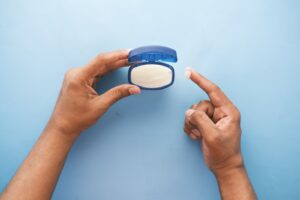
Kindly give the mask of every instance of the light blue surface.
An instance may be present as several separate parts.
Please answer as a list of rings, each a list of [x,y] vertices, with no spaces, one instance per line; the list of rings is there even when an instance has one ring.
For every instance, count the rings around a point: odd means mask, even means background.
[[[141,200],[148,199],[180,200],[219,199],[218,189],[214,178],[205,166],[197,143],[190,140],[183,132],[184,111],[192,104],[207,96],[183,77],[185,66],[191,66],[218,84],[241,110],[243,134],[242,139],[242,149],[249,174],[259,198],[276,200],[287,199],[299,199],[300,195],[300,144],[300,88],[300,11],[300,2],[285,0],[280,1],[268,0],[241,1],[237,0],[183,1],[163,1],[113,0],[105,1],[87,0],[75,1],[1,0],[0,6],[0,189],[3,189],[29,151],[43,129],[50,115],[56,100],[65,71],[71,66],[82,66],[98,53],[123,48],[133,48],[144,45],[156,44],[169,46],[177,50],[179,62],[173,65],[176,71],[176,78],[173,86],[163,91],[145,91],[141,96],[133,96],[114,105],[98,123],[83,134],[77,142],[69,156],[53,197],[54,200],[67,199],[137,199]],[[100,84],[104,89],[126,81],[127,68],[106,77]]]

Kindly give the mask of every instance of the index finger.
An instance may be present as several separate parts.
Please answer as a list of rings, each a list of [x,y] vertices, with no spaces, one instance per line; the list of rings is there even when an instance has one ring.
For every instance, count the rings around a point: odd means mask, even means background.
[[[84,69],[87,74],[87,75],[95,77],[95,76],[99,76],[103,75],[112,70],[128,65],[128,56],[129,50],[121,50],[117,51],[105,53],[100,54],[84,67]]]
[[[195,83],[202,89],[206,92],[210,99],[212,104],[216,107],[220,107],[229,104],[231,104],[231,102],[217,85],[212,82],[190,68],[189,67],[186,71],[186,73],[187,77],[193,81]]]

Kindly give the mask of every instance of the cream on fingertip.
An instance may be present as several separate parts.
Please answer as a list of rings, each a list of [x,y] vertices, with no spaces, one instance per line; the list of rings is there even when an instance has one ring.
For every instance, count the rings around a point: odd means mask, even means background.
[[[192,69],[189,67],[188,66],[185,70],[185,74],[184,72],[186,78],[188,79],[192,79],[191,78]]]
[[[186,112],[187,117],[188,116],[190,116],[196,111],[192,109],[188,109]]]

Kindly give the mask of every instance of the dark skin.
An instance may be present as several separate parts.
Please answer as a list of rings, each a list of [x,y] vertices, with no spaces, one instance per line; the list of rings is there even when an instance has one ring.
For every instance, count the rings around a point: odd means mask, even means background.
[[[124,50],[109,53],[101,54],[94,59],[86,66],[72,69],[66,73],[63,85],[54,110],[45,129],[29,154],[20,167],[17,172],[1,195],[0,200],[16,200],[21,198],[24,200],[42,200],[50,199],[68,154],[74,143],[82,132],[93,124],[116,102],[121,99],[131,95],[139,94],[142,91],[136,86],[128,84],[123,84],[111,89],[103,94],[97,94],[93,87],[96,81],[102,76],[111,71],[128,65],[128,50]],[[199,74],[190,69],[186,73],[190,79],[200,86],[208,94],[211,100],[192,105],[192,109],[186,112],[185,131],[194,139],[199,140],[202,144],[202,149],[206,163],[211,171],[215,174],[218,182],[222,199],[229,199],[233,200],[238,199],[256,199],[254,191],[251,185],[244,166],[242,156],[240,152],[240,115],[238,111],[219,88]]]
[[[199,86],[203,90],[207,93],[209,100],[205,100],[191,106],[191,107],[186,113],[185,125],[184,130],[193,140],[198,140],[201,144],[203,156],[207,166],[214,174],[218,182],[220,192],[223,200],[233,200],[237,199],[241,200],[245,199],[249,200],[256,199],[256,196],[247,174],[244,164],[240,148],[241,129],[240,126],[240,112],[226,96],[219,87],[201,75],[191,69],[186,69],[186,76]]]

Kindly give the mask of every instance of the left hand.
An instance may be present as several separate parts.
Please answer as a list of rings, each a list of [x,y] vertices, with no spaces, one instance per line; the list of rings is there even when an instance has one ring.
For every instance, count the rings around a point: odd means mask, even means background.
[[[209,95],[209,100],[204,101],[200,101],[200,103],[194,104],[186,113],[185,126],[184,130],[190,137],[201,142],[203,156],[208,167],[216,175],[220,175],[230,170],[244,167],[243,160],[240,148],[240,139],[241,135],[240,120],[240,112],[230,100],[226,96],[219,87],[192,69],[188,69],[186,72],[188,77]]]
[[[117,101],[132,94],[138,94],[141,92],[139,87],[133,85],[127,84],[120,85],[111,89],[105,93],[100,95],[96,92],[93,86],[100,77],[113,70],[128,65],[128,50],[117,51],[98,55],[95,59],[85,66],[71,69],[65,74],[64,82],[53,113],[47,127],[59,129],[60,131],[73,138],[77,138],[81,132],[96,122],[107,110],[107,109]]]

